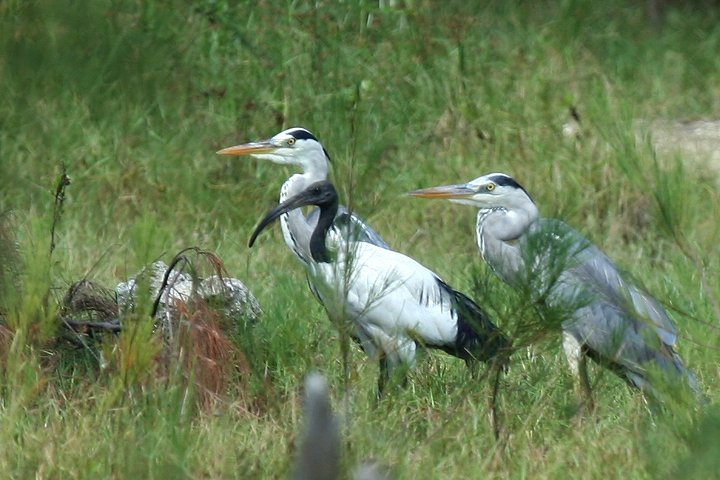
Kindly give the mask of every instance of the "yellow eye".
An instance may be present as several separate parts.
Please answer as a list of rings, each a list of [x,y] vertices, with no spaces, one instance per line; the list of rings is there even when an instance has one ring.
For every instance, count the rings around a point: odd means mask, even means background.
[[[496,185],[493,183],[488,183],[486,187],[486,189],[489,193],[490,192],[494,190]]]
[[[287,145],[290,146],[294,145],[296,140],[292,137],[290,137],[287,141]]]

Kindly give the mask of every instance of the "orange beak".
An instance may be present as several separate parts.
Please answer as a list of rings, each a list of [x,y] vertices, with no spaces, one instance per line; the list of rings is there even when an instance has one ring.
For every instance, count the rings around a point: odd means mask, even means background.
[[[263,141],[259,142],[254,142],[228,147],[220,150],[215,153],[219,155],[241,156],[257,154],[270,153],[274,151],[277,147],[268,141]]]
[[[469,197],[478,192],[464,184],[455,184],[453,185],[439,186],[416,190],[406,193],[409,195],[422,198],[439,199],[461,199]]]

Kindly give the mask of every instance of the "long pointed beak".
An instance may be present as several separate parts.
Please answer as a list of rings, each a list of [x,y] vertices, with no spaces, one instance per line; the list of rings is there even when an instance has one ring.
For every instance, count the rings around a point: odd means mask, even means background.
[[[221,155],[240,156],[257,154],[270,153],[274,151],[277,147],[268,141],[261,141],[259,142],[253,142],[234,146],[225,148],[218,151],[215,153]]]
[[[247,245],[252,248],[257,238],[261,232],[275,220],[283,214],[304,206],[312,204],[312,200],[302,193],[301,193],[280,204],[263,218],[253,232]]]
[[[456,184],[452,185],[449,185],[433,187],[411,191],[406,194],[408,195],[422,198],[439,199],[462,199],[467,198],[477,193],[475,189],[473,189],[466,184]]]

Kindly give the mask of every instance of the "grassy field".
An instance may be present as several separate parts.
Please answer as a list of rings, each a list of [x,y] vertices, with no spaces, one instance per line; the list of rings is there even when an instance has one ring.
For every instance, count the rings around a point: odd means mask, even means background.
[[[409,0],[404,2],[277,2],[99,0],[82,5],[66,0],[0,1],[0,207],[4,225],[0,232],[0,308],[7,327],[0,332],[0,473],[11,478],[286,478],[301,418],[299,385],[310,368],[327,374],[337,408],[343,400],[338,336],[306,287],[303,270],[287,250],[277,227],[250,251],[245,244],[256,222],[276,202],[279,188],[292,169],[214,155],[222,147],[269,136],[289,126],[302,125],[315,132],[333,157],[333,178],[345,202],[361,213],[392,246],[427,265],[456,287],[472,294],[508,333],[519,329],[517,295],[485,269],[474,242],[474,209],[402,196],[411,189],[468,180],[492,171],[509,172],[529,190],[545,216],[558,216],[580,230],[671,308],[680,334],[680,354],[698,376],[711,402],[704,410],[680,405],[651,420],[641,397],[604,369],[592,368],[598,415],[578,425],[573,416],[578,401],[556,336],[515,354],[501,391],[505,441],[495,442],[488,420],[485,386],[472,383],[461,361],[430,353],[410,375],[410,385],[374,405],[372,393],[378,368],[353,349],[344,436],[344,469],[373,457],[399,478],[660,478],[677,474],[707,478],[720,473],[720,411],[714,403],[719,384],[720,268],[718,179],[696,164],[685,168],[682,157],[656,158],[648,138],[634,129],[639,120],[718,119],[720,113],[720,11],[703,5],[668,6],[653,20],[641,1],[482,2]],[[58,306],[70,283],[86,277],[111,287],[158,258],[168,261],[178,250],[193,245],[216,252],[231,275],[245,281],[265,310],[261,322],[228,334],[247,360],[240,382],[230,384],[211,412],[188,407],[182,374],[156,375],[152,366],[159,348],[148,322],[128,321],[134,328],[100,345],[108,366],[100,368],[96,355],[56,342]],[[572,106],[580,114],[582,136],[569,139],[561,133]],[[70,178],[60,212],[56,207],[56,187],[64,171]]]

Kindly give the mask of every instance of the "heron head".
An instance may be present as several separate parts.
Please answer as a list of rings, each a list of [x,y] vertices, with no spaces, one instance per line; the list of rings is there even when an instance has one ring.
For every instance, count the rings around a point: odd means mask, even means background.
[[[453,202],[470,205],[479,208],[503,208],[510,209],[519,208],[533,202],[527,191],[510,176],[502,173],[491,173],[477,178],[465,184],[457,184],[434,187],[417,190],[408,193],[409,195],[423,198],[440,199],[447,199]]]
[[[295,127],[283,131],[266,140],[252,142],[225,148],[215,153],[220,155],[241,156],[248,155],[261,160],[268,160],[276,164],[295,165],[299,166],[306,172],[311,170],[325,172],[323,176],[327,175],[329,156],[323,146],[312,133],[303,128]]]

